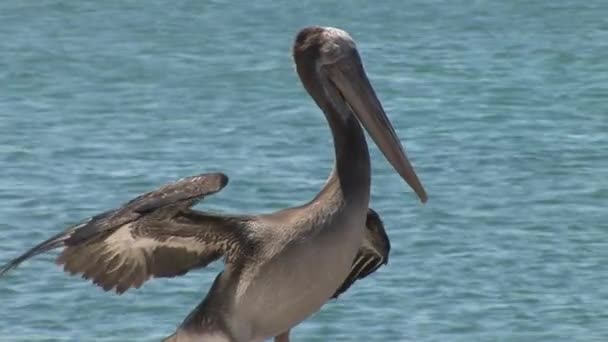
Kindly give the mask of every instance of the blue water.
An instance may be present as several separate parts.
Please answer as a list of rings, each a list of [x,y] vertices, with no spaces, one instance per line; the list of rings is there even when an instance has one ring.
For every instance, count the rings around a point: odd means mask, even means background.
[[[389,264],[293,330],[293,341],[608,341],[608,2],[602,0],[572,1],[359,1],[347,2],[199,1],[23,1],[0,1],[0,263],[69,225],[177,178],[220,169],[232,179],[228,187],[197,207],[228,212],[267,212],[308,201],[323,184],[332,164],[333,150],[325,119],[303,90],[293,70],[289,51],[294,34],[303,26],[313,24],[337,26],[348,30],[357,42],[368,73],[431,198],[423,207],[373,145],[373,206],[383,218],[393,246]],[[155,280],[122,296],[105,293],[84,280],[66,275],[52,263],[54,253],[29,261],[0,281],[0,341],[155,341],[170,333],[204,295],[221,264],[179,278]]]

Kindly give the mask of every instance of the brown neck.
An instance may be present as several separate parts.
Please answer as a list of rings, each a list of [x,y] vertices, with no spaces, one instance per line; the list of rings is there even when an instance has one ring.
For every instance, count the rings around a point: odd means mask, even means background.
[[[332,132],[335,150],[335,164],[334,169],[330,175],[326,185],[319,195],[338,185],[345,199],[361,196],[369,196],[371,177],[370,157],[364,133],[357,119],[331,82],[318,73],[312,65],[297,65],[298,73],[305,87],[318,106],[323,110]]]
[[[358,192],[363,191],[369,194],[370,181],[371,175],[370,158],[364,133],[358,121],[352,114],[343,119],[337,115],[330,115],[326,114],[332,133],[335,150],[335,170],[330,177],[336,177],[339,181],[345,196],[349,190]]]

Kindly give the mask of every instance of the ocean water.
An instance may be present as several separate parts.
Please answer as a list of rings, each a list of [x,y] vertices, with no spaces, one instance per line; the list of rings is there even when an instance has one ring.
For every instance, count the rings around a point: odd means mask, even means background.
[[[325,1],[70,1],[1,1],[0,7],[0,264],[67,226],[177,178],[209,171],[223,171],[232,179],[226,189],[197,207],[227,212],[267,212],[305,202],[316,194],[329,172],[334,155],[325,118],[303,90],[294,72],[289,50],[296,31],[307,25],[337,26],[349,31],[357,42],[369,77],[431,198],[422,206],[375,147],[371,147],[373,162],[372,206],[383,218],[393,247],[389,263],[293,330],[293,341],[608,341],[608,2],[601,0],[571,1],[355,1],[348,3]],[[158,279],[122,296],[106,293],[77,277],[69,277],[53,264],[54,253],[34,258],[0,280],[0,341],[156,341],[171,332],[204,295],[222,264],[175,279]]]

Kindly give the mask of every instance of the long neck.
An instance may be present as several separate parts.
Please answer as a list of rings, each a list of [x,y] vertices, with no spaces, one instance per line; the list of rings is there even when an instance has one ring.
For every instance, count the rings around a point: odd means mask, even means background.
[[[324,110],[332,133],[335,150],[335,160],[334,169],[328,178],[328,183],[337,181],[345,196],[352,195],[356,193],[363,192],[369,194],[370,181],[371,176],[370,157],[364,133],[358,121],[352,114],[344,117],[338,113],[328,114],[334,108],[330,107]]]
[[[358,121],[348,106],[333,86],[330,81],[316,75],[303,79],[303,83],[319,107],[323,110],[332,132],[335,150],[335,165],[324,187],[318,195],[332,194],[338,191],[344,199],[369,199],[371,176],[370,157],[364,133]]]

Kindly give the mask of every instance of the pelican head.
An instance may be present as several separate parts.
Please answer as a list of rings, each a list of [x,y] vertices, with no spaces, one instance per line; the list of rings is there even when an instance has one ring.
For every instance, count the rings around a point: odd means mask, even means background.
[[[376,94],[367,77],[354,41],[347,32],[336,28],[326,27],[308,27],[303,29],[297,34],[293,48],[293,55],[297,71],[305,88],[323,110],[328,117],[338,117],[343,120],[347,120],[354,115],[365,129],[393,167],[398,173],[415,192],[423,203],[427,201],[427,195],[412,166]]]

